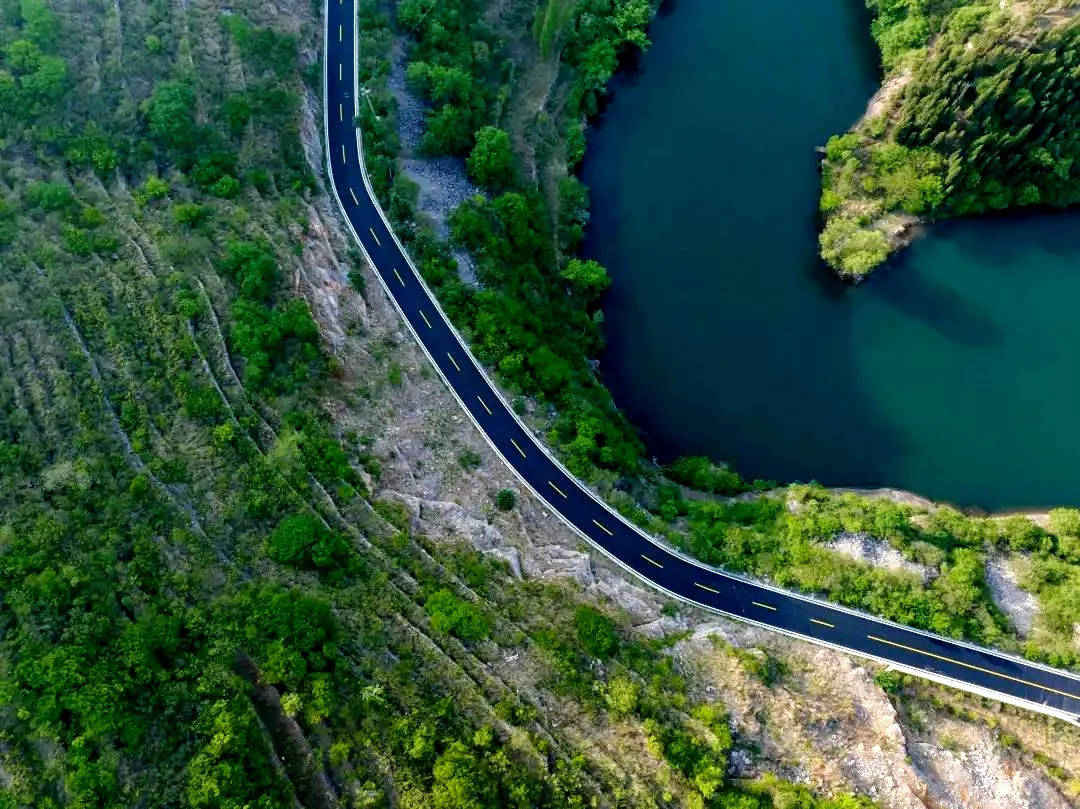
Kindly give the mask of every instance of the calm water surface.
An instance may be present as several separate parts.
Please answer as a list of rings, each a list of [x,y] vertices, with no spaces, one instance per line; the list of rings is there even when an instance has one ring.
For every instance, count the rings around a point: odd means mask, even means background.
[[[877,57],[868,36],[863,0],[778,0],[769,4],[737,0],[674,0],[652,27],[653,47],[636,70],[618,80],[611,102],[593,132],[583,177],[592,190],[593,212],[586,251],[607,265],[615,281],[604,306],[609,344],[601,368],[618,401],[640,427],[655,454],[703,453],[730,461],[747,476],[861,486],[896,486],[960,504],[996,509],[1080,503],[1080,214],[1046,214],[937,225],[893,264],[856,289],[835,281],[816,259],[817,168],[813,149],[858,118],[877,83]]]

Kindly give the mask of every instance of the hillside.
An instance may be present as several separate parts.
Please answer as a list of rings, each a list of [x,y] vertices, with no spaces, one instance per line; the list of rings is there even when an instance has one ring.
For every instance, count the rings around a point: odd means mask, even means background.
[[[320,131],[320,9],[306,0],[220,1],[2,0],[0,13],[0,273],[0,807],[20,807],[693,807],[848,809],[873,807],[1070,805],[1080,769],[1075,733],[1042,718],[879,671],[844,656],[668,603],[595,556],[517,484],[455,407],[355,251],[326,192]],[[673,526],[698,525],[701,554],[762,551],[749,541],[781,518],[772,502],[746,512],[633,478],[615,489],[617,464],[639,465],[633,439],[569,340],[596,315],[597,268],[557,261],[535,243],[530,254],[578,292],[545,326],[566,347],[565,373],[537,378],[546,390],[516,388],[523,409],[561,443],[631,511],[634,494]],[[490,20],[466,49],[505,87],[505,109],[524,121],[537,83],[519,84],[546,40],[529,7],[468,5],[471,20]],[[594,73],[547,63],[564,88],[589,87],[614,69],[600,31],[640,41],[647,14],[597,2],[574,8],[597,24],[572,53]],[[1017,547],[1042,564],[1055,642],[1070,614],[1064,565],[1080,525],[1064,519],[1052,535],[1014,530]],[[381,117],[361,120],[389,202],[410,218],[412,190],[398,167],[394,107],[388,93],[372,93]],[[365,79],[388,75],[395,43],[415,55],[417,26],[395,28],[385,10],[365,4]],[[929,537],[948,549],[971,528],[947,514],[926,529],[904,528],[868,509],[862,518],[923,562],[954,563],[918,544]],[[703,489],[745,488],[731,472],[691,461],[669,471]],[[851,514],[826,520],[808,505],[806,532],[816,537],[857,523]],[[569,297],[559,284],[536,284],[524,261],[515,291]],[[968,617],[973,627],[1004,625],[977,592]],[[537,170],[571,201],[582,194],[538,157]],[[434,271],[450,251],[416,229]],[[580,214],[554,217],[549,239],[585,225]],[[455,6],[400,2],[431,22]],[[550,3],[544,12],[570,26],[569,5]],[[473,293],[458,293],[464,312],[484,314]],[[493,91],[477,113],[487,123],[501,96]],[[501,72],[507,48],[517,48],[519,68]],[[568,421],[562,391],[582,401]],[[767,546],[753,572],[770,575]],[[983,523],[968,545],[991,541]],[[517,149],[530,142],[508,121]]]
[[[872,32],[880,48],[885,74],[881,89],[852,130],[828,140],[822,165],[821,211],[824,223],[820,238],[822,258],[841,275],[858,281],[911,239],[913,229],[918,223],[1029,206],[1068,206],[1080,199],[1080,149],[1075,136],[1077,117],[1075,90],[1080,64],[1080,29],[1075,22],[1076,10],[1070,2],[1007,0],[1001,4],[968,0],[867,0],[874,17]]]

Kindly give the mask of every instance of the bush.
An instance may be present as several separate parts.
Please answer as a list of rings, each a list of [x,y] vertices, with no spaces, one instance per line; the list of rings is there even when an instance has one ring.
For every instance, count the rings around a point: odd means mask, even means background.
[[[897,670],[889,669],[877,672],[874,676],[874,680],[876,684],[886,692],[890,694],[898,694],[903,688],[906,683],[907,676]]]
[[[620,639],[610,619],[592,607],[582,606],[575,612],[575,623],[579,640],[587,653],[598,658],[608,658],[618,649]]]
[[[430,617],[433,628],[438,632],[451,633],[464,640],[476,641],[486,638],[491,632],[492,622],[479,607],[457,596],[449,590],[444,588],[437,591],[426,600],[425,609]]]
[[[348,559],[351,550],[349,541],[342,535],[329,529],[313,516],[302,514],[287,516],[279,522],[267,541],[267,554],[276,561],[296,567],[322,569],[343,566]]]
[[[722,464],[715,464],[704,456],[682,456],[665,467],[665,474],[673,480],[677,482],[698,490],[719,494],[733,494],[745,491],[749,488],[738,474]]]
[[[516,506],[517,500],[517,494],[513,489],[505,488],[498,491],[496,498],[496,505],[499,510],[504,511],[510,511]]]
[[[211,210],[209,207],[196,203],[181,203],[173,206],[173,219],[176,224],[189,228],[194,228],[203,223],[209,217]]]

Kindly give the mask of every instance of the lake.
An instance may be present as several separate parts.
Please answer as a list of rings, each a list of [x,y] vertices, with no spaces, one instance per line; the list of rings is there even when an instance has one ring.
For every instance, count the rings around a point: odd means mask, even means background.
[[[1076,349],[1080,346],[1080,214],[1033,214],[940,224],[858,288],[834,279],[816,256],[817,148],[857,120],[880,79],[863,0],[780,0],[767,4],[721,0],[676,0],[667,4],[653,26],[651,51],[613,83],[611,99],[592,131],[582,177],[592,190],[592,217],[584,252],[606,264],[614,280],[604,304],[608,342],[600,368],[618,403],[642,430],[651,452],[663,461],[679,454],[703,454],[729,462],[745,476],[861,487],[894,486],[960,505],[996,509],[1080,504],[1080,375]]]

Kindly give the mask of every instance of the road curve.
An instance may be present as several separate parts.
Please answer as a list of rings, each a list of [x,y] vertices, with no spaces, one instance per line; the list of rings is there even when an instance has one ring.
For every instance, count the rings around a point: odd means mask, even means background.
[[[360,133],[353,123],[360,103],[354,57],[356,52],[354,0],[325,0],[324,97],[325,135],[331,186],[353,234],[397,309],[445,382],[490,445],[514,471],[524,484],[568,525],[621,566],[674,598],[776,631],[889,664],[898,669],[994,699],[1001,700],[1080,724],[1080,676],[888,622],[874,617],[724,573],[675,552],[623,519],[559,464],[508,407],[441,310],[392,231],[373,194],[363,166]]]

